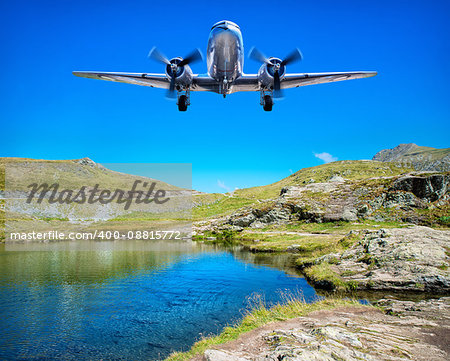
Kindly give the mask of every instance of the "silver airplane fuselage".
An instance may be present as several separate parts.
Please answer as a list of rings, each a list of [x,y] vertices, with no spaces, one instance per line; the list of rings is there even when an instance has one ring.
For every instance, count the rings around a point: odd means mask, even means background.
[[[235,80],[241,76],[243,72],[244,52],[242,35],[238,25],[230,21],[222,21],[215,24],[212,28],[209,37],[207,49],[207,68],[209,76],[219,82],[222,88],[220,92],[225,95],[230,91],[229,87]]]

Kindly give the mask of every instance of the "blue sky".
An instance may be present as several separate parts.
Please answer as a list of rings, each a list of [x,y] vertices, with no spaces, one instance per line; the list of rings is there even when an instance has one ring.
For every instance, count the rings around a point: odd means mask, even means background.
[[[338,159],[370,159],[378,150],[409,142],[441,148],[449,147],[450,133],[450,3],[446,1],[382,1],[372,2],[350,1],[287,1],[277,4],[272,1],[183,2],[117,1],[18,1],[0,3],[2,57],[0,61],[2,72],[0,85],[2,133],[0,155],[50,159],[67,159],[89,157],[97,162],[192,163],[194,188],[205,191],[218,191],[271,183],[301,168],[322,164],[313,154],[326,152]],[[222,19],[234,20],[241,26],[246,54],[254,44],[268,55],[282,57],[297,46],[303,51],[304,60],[287,68],[292,72],[376,70],[380,73],[374,78],[305,87],[286,91],[284,99],[276,103],[272,113],[262,112],[258,93],[235,93],[225,99],[216,94],[194,93],[191,98],[192,105],[186,113],[179,113],[174,102],[166,100],[164,90],[78,78],[70,73],[74,70],[164,72],[163,66],[146,58],[152,46],[157,45],[170,57],[186,54],[196,46],[204,52],[211,24]],[[247,73],[256,72],[260,65],[246,58],[244,69]],[[194,72],[204,73],[206,69],[204,62],[193,65]]]

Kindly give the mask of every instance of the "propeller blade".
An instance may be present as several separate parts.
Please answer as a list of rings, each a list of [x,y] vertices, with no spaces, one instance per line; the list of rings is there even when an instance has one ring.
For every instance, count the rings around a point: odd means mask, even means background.
[[[153,59],[157,61],[165,64],[170,65],[170,62],[168,58],[158,50],[158,49],[155,45],[150,51],[148,55],[148,57]]]
[[[282,62],[281,64],[282,66],[302,59],[303,58],[302,54],[298,48],[296,48],[287,56],[285,58]]]
[[[279,98],[282,97],[282,94],[280,86],[281,84],[279,72],[277,69],[274,73],[274,84],[273,88],[274,92],[274,96],[275,98]]]
[[[201,51],[197,48],[196,48],[179,63],[178,66],[182,66],[202,60],[203,58]]]
[[[166,95],[167,98],[175,98],[176,96],[175,88],[176,76],[177,75],[173,74],[172,73],[170,81],[169,88]]]
[[[250,58],[258,62],[263,63],[269,64],[270,63],[268,58],[260,51],[255,47],[254,47],[250,50],[249,54],[249,58]]]

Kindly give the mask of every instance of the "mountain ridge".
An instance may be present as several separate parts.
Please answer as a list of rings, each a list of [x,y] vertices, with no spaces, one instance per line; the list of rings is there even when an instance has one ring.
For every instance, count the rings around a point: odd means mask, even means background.
[[[441,149],[423,146],[419,146],[413,143],[403,143],[391,149],[383,149],[375,154],[372,159],[374,161],[389,162],[393,162],[401,164],[404,166],[413,168],[417,171],[450,171],[450,148],[445,148]]]

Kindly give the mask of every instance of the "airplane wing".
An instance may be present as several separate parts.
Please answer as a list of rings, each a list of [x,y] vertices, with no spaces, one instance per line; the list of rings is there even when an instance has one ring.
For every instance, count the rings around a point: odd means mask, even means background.
[[[95,79],[112,81],[125,83],[158,88],[168,89],[170,82],[165,74],[139,73],[108,72],[94,72],[90,71],[84,72],[78,71],[74,71],[73,75],[80,77]]]
[[[378,72],[370,71],[357,71],[353,72],[338,72],[316,73],[298,73],[286,74],[281,81],[281,88],[284,89],[292,88],[309,85],[333,82],[347,80],[363,78],[375,76]],[[255,74],[246,74],[237,79],[233,84],[233,92],[244,91],[259,91],[258,76]]]
[[[169,88],[170,81],[165,74],[145,73],[102,72],[87,72],[73,71],[74,76],[96,79],[112,81],[151,87],[167,89]],[[318,73],[304,73],[286,74],[281,81],[281,88],[284,89],[310,85],[362,78],[375,76],[377,72],[368,72],[360,71],[358,72],[340,72]],[[260,89],[257,74],[247,74],[240,77],[233,82],[232,87],[232,92],[247,91],[259,91]],[[219,83],[207,75],[199,75],[195,74],[193,77],[193,82],[191,86],[191,91],[204,91],[219,92]]]
[[[373,71],[355,71],[353,72],[340,72],[318,73],[309,73],[287,74],[285,76],[281,81],[281,88],[291,88],[309,85],[326,83],[347,80],[357,79],[371,77],[377,75],[377,72]]]
[[[165,74],[147,73],[135,73],[113,72],[74,71],[73,75],[80,77],[103,80],[119,82],[137,85],[159,88],[168,89],[170,85],[170,81]],[[193,82],[191,86],[191,91],[206,91],[219,92],[219,83],[207,75],[201,75],[193,74]]]

